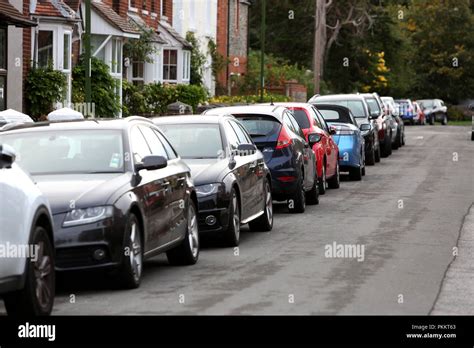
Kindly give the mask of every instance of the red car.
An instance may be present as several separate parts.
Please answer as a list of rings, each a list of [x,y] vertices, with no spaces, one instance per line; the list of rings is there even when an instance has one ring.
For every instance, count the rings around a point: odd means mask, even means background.
[[[317,159],[316,166],[319,182],[319,194],[325,194],[327,187],[332,188],[339,188],[340,183],[339,170],[339,151],[338,146],[330,136],[336,132],[329,127],[323,117],[319,112],[312,104],[302,103],[288,103],[278,103],[281,105],[293,111],[295,118],[302,129],[307,141],[309,133],[318,133],[322,139],[312,147]]]

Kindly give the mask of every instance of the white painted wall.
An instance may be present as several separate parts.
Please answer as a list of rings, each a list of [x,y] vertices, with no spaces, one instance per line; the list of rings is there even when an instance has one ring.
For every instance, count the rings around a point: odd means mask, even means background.
[[[23,111],[22,103],[23,104],[22,96],[23,98],[23,86],[22,71],[24,62],[23,61],[23,29],[12,26],[8,26],[7,33],[8,37],[7,58],[7,93],[6,108],[11,108],[21,112]],[[21,0],[10,0],[10,3],[22,13],[23,1]]]
[[[185,38],[187,31],[193,31],[200,42],[200,51],[208,57],[203,70],[203,78],[205,86],[213,96],[215,92],[215,82],[212,75],[211,65],[212,61],[208,51],[208,43],[210,38],[216,42],[217,32],[217,0],[173,0],[173,26],[178,33]]]

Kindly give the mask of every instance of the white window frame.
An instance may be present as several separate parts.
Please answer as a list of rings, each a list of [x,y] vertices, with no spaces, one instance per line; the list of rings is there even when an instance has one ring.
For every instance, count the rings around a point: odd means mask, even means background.
[[[138,9],[137,7],[133,7],[132,4],[132,0],[128,0],[129,10],[129,11],[138,13]]]
[[[142,82],[143,86],[145,83],[145,79],[146,73],[145,69],[146,65],[144,61],[140,61],[134,62],[132,59],[131,68],[131,82],[133,83],[137,81]],[[143,75],[140,77],[134,77],[134,64],[137,63],[141,63],[143,66]]]
[[[183,50],[183,56],[182,69],[183,67],[182,74],[182,81],[187,82],[191,81],[190,80],[190,75],[191,55],[191,51],[187,50]]]
[[[163,82],[169,83],[172,84],[178,84],[180,75],[179,77],[180,72],[179,67],[180,57],[180,52],[177,48],[169,47],[164,47],[162,51],[162,60],[161,67]],[[176,57],[177,55],[176,62],[176,79],[174,80],[166,79],[165,76],[164,72],[165,62],[165,51],[176,51]],[[167,65],[170,66],[170,64]]]

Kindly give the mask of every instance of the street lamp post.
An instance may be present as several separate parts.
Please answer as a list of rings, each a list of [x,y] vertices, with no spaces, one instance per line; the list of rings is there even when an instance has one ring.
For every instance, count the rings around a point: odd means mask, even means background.
[[[265,48],[265,41],[266,19],[266,0],[262,0],[261,11],[261,53],[260,80],[260,102],[264,102],[264,64],[265,58],[264,60]]]
[[[85,58],[85,97],[86,105],[88,105],[87,110],[90,110],[91,100],[91,44],[90,40],[91,36],[91,0],[85,0],[85,21],[86,19],[84,42],[85,46],[85,50],[84,54]]]

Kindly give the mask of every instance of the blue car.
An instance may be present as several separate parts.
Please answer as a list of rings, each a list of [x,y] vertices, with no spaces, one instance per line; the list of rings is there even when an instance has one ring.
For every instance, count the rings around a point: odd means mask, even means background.
[[[398,100],[394,101],[399,105],[399,114],[402,119],[405,123],[409,123],[412,125],[416,124],[415,123],[415,119],[417,116],[414,105],[410,99],[401,99],[403,100]]]
[[[365,148],[364,133],[371,131],[371,124],[361,124],[360,129],[357,125],[357,123],[350,109],[343,106],[324,104],[315,105],[330,127],[335,129],[335,134],[332,135],[339,148],[339,165],[342,171],[348,171],[351,179],[357,181],[361,180],[365,173]]]

